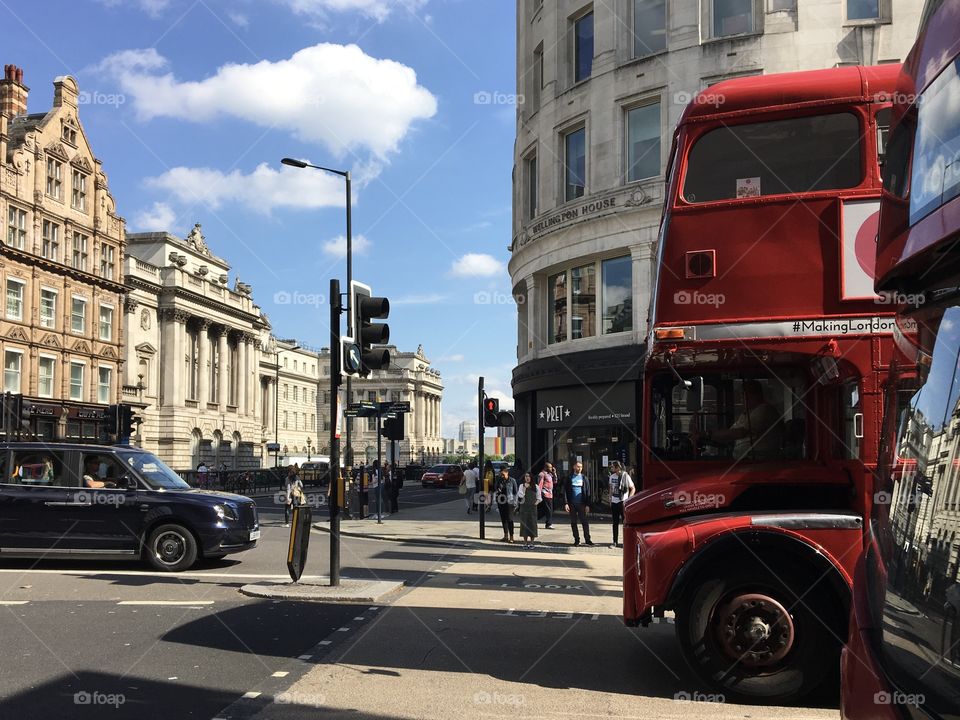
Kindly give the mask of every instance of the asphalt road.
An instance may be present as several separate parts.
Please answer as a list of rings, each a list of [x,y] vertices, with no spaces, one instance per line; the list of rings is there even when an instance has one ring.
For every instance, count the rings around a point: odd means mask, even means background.
[[[139,563],[11,560],[0,561],[0,637],[4,638],[0,661],[0,720],[11,718],[210,718],[246,694],[280,691],[306,669],[304,657],[321,650],[336,637],[365,626],[378,611],[366,607],[257,600],[239,594],[238,587],[249,582],[288,578],[285,564],[288,530],[282,527],[283,510],[273,497],[258,498],[263,535],[256,549],[177,574],[158,573]],[[458,557],[432,548],[407,547],[398,555],[384,542],[345,538],[342,549],[343,576],[404,580],[411,588]],[[327,534],[313,532],[305,578],[326,573],[329,548]],[[400,503],[428,503],[449,499],[451,491],[416,489],[404,494]]]

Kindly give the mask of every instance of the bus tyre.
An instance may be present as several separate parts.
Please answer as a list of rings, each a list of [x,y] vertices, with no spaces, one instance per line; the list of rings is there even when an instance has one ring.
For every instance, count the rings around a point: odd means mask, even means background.
[[[176,524],[166,524],[157,527],[150,533],[145,550],[146,557],[152,566],[159,570],[169,572],[176,572],[188,569],[195,563],[198,555],[197,543],[192,534],[187,528]]]
[[[693,670],[703,681],[723,694],[726,700],[784,704],[802,699],[817,690],[839,666],[841,626],[835,601],[826,592],[826,581],[820,578],[821,587],[811,589],[817,582],[817,576],[803,577],[798,575],[782,580],[773,577],[761,567],[727,568],[726,572],[713,574],[685,592],[676,610],[676,630],[683,654]]]

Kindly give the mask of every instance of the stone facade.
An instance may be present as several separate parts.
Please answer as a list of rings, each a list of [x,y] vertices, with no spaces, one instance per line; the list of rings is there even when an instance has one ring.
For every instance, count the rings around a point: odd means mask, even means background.
[[[0,331],[4,368],[4,390],[24,395],[29,434],[45,438],[98,439],[103,437],[102,416],[106,405],[118,403],[121,385],[124,294],[122,266],[126,240],[124,219],[118,215],[101,163],[96,158],[79,118],[77,82],[69,76],[55,78],[53,106],[44,113],[27,114],[28,89],[23,83],[23,71],[9,64],[0,83],[0,209],[4,222],[0,267],[5,299]]]
[[[693,95],[721,80],[743,76],[903,60],[915,35],[923,2],[919,0],[880,0],[877,18],[847,17],[865,3],[830,0],[811,2],[759,0],[738,4],[691,0],[616,0],[607,4],[573,0],[518,0],[517,127],[514,155],[512,257],[508,265],[518,309],[518,365],[514,372],[519,454],[526,467],[550,455],[552,439],[536,426],[537,393],[587,384],[634,381],[646,331],[656,240],[664,197],[664,180],[673,129]],[[607,452],[619,452],[623,440],[611,437]],[[622,392],[634,394],[634,385],[624,386]]]
[[[321,378],[329,378],[329,352],[324,356],[320,350],[310,348],[298,341],[273,339],[272,347],[276,354],[266,353],[262,356],[260,387],[262,394],[276,393],[277,415],[270,414],[264,418],[265,433],[269,441],[278,443],[281,447],[279,458],[265,458],[264,464],[303,462],[316,459],[318,455],[329,456],[329,406],[321,406],[321,401],[329,395],[322,392],[327,385],[321,385]],[[271,407],[274,400],[273,396],[264,399],[267,405]]]
[[[131,290],[124,309],[128,331],[126,346],[125,401],[143,407],[139,444],[176,469],[194,469],[201,461],[214,468],[224,464],[230,470],[259,467],[263,456],[263,394],[256,392],[263,350],[269,339],[269,323],[251,297],[251,287],[236,279],[232,290],[228,285],[229,263],[211,253],[198,223],[185,239],[165,232],[129,233],[125,266],[126,282]]]
[[[441,410],[443,384],[440,372],[432,368],[421,346],[414,352],[400,352],[393,346],[389,346],[391,361],[388,369],[373,372],[369,378],[352,378],[353,399],[346,402],[381,401],[409,402],[411,410],[404,418],[405,439],[397,443],[398,462],[404,464],[428,459],[433,460],[444,452],[444,443],[441,433]],[[351,422],[351,444],[356,462],[370,462],[376,458],[377,439],[375,418],[353,418]],[[327,429],[323,434],[323,445],[329,445],[329,380],[322,380],[320,413]],[[341,454],[345,451],[346,431],[341,427]],[[389,441],[385,438],[382,443],[383,457],[387,458]],[[324,360],[323,365],[329,368],[329,351],[324,349],[322,356]],[[346,398],[345,383],[341,388],[341,396]]]

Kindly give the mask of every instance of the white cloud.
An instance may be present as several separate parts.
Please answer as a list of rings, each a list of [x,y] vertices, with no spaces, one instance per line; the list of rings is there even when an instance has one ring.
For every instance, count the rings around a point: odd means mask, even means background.
[[[136,0],[135,5],[152,17],[157,17],[170,5],[170,0]],[[121,5],[122,0],[98,0],[104,5],[108,7],[115,7]]]
[[[391,305],[414,305],[437,304],[444,302],[448,299],[447,296],[438,294],[424,294],[422,295],[417,295],[403,296],[391,301]]]
[[[174,223],[177,218],[177,214],[168,204],[160,202],[154,202],[151,207],[140,211],[136,215],[133,220],[133,225],[138,229],[142,231],[160,231],[173,230]]]
[[[466,277],[487,277],[506,273],[506,269],[503,263],[492,256],[488,254],[469,253],[458,258],[453,264],[450,273],[455,276]]]
[[[279,0],[296,13],[306,15],[323,17],[329,12],[344,12],[355,11],[382,23],[394,9],[401,8],[415,11],[424,6],[428,0]]]
[[[245,14],[238,12],[228,12],[227,16],[233,23],[239,27],[243,28],[247,28],[249,25],[249,18]]]
[[[322,248],[323,252],[334,257],[346,258],[346,236],[342,235],[330,240],[324,242]],[[352,236],[352,251],[356,254],[365,254],[371,245],[370,241],[363,235]]]
[[[415,121],[433,117],[437,110],[437,99],[419,83],[414,70],[396,61],[371,57],[357,46],[323,43],[297,51],[289,58],[273,62],[266,60],[253,64],[225,64],[205,80],[179,81],[168,68],[169,62],[154,49],[126,50],[109,56],[97,66],[114,77],[141,120],[167,117],[190,122],[213,123],[225,117],[240,119],[265,128],[286,130],[303,142],[321,145],[340,158],[349,151],[366,151],[380,159],[397,150]]]
[[[264,163],[249,173],[236,170],[227,173],[211,168],[174,167],[159,176],[145,180],[148,187],[164,190],[182,202],[202,203],[212,208],[225,204],[236,203],[258,212],[269,213],[276,208],[310,209],[344,205],[345,199],[342,179],[324,173],[285,167],[275,169]]]
[[[437,359],[437,362],[448,362],[452,363],[464,361],[465,357],[463,354],[454,354],[442,356]]]
[[[504,391],[484,389],[488,397],[499,399],[499,406],[502,411],[514,411],[514,398],[509,394]]]

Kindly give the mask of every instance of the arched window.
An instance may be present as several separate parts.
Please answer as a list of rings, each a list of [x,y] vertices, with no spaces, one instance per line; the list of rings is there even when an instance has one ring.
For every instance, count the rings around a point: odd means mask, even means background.
[[[200,454],[201,450],[202,434],[199,429],[195,428],[191,434],[190,445],[191,463],[194,470],[200,463],[201,459]]]
[[[239,432],[234,432],[232,436],[231,447],[231,455],[232,461],[231,463],[232,469],[236,470],[240,469],[240,459],[239,454],[241,442],[241,436]]]
[[[217,430],[213,433],[212,445],[213,461],[214,469],[219,469],[221,461],[220,452],[221,454],[222,436],[221,431]]]

